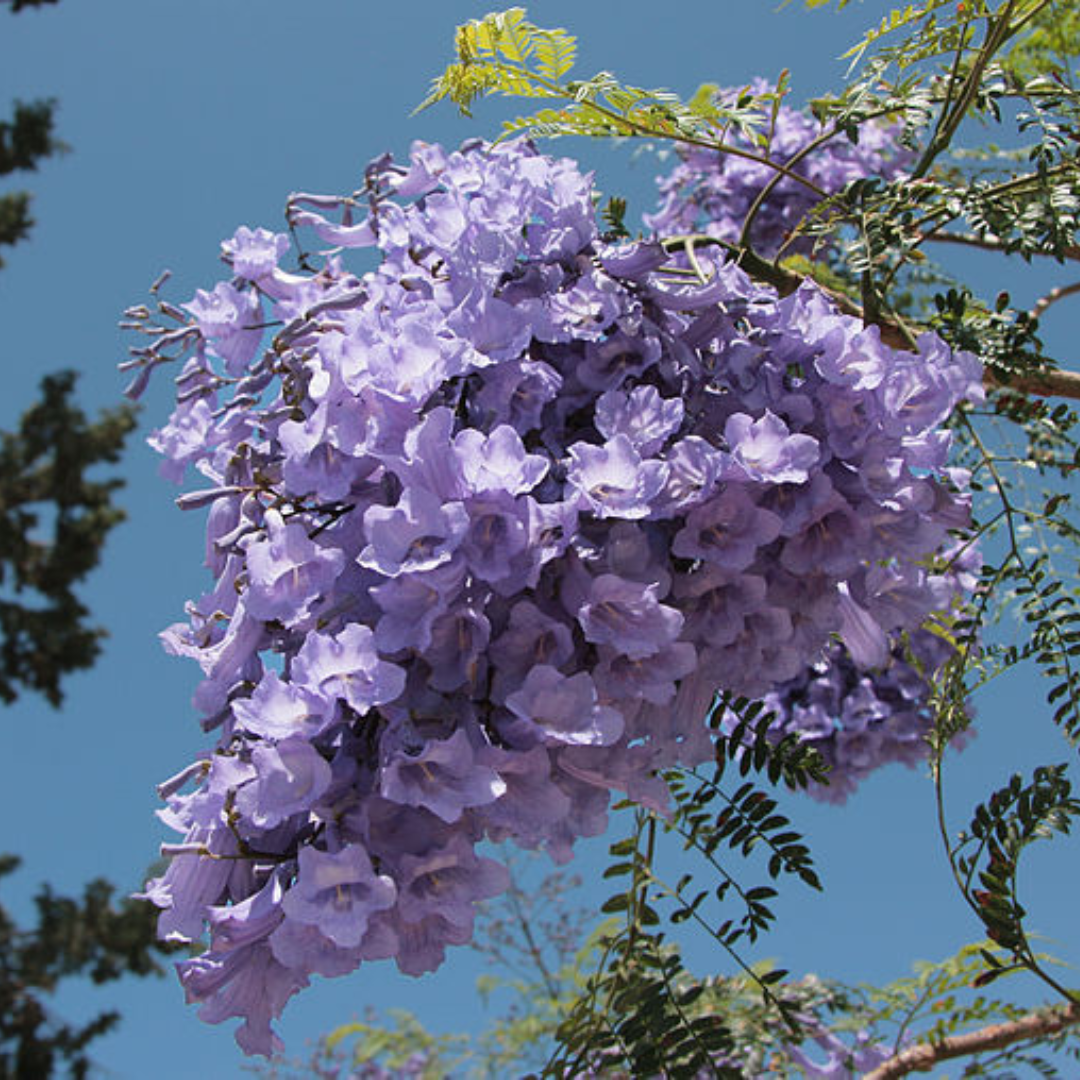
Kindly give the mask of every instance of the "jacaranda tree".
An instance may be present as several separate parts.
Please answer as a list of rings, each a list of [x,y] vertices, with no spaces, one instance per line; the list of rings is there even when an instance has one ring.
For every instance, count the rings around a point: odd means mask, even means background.
[[[179,504],[209,510],[206,555],[215,583],[164,636],[169,651],[198,660],[204,675],[194,700],[213,745],[160,789],[179,840],[164,847],[170,866],[146,887],[165,939],[209,944],[178,967],[188,998],[211,1023],[234,1017],[246,1053],[280,1050],[271,1022],[313,975],[342,976],[379,959],[419,976],[473,936],[476,905],[511,888],[498,845],[516,844],[567,863],[577,838],[604,832],[613,798],[630,807],[631,833],[612,845],[610,921],[593,943],[594,968],[555,1009],[546,1071],[553,1075],[896,1075],[966,1056],[970,1075],[1030,1058],[1033,1045],[1063,1051],[1080,1002],[1030,943],[1017,882],[1025,850],[1069,826],[1079,810],[1067,765],[1050,763],[988,795],[962,833],[942,815],[942,837],[958,889],[989,941],[871,1002],[752,963],[780,882],[820,889],[810,850],[770,790],[778,784],[839,801],[885,761],[926,762],[940,800],[944,756],[973,726],[970,693],[1008,667],[1032,662],[1047,674],[1049,717],[1070,745],[1080,736],[1080,632],[1068,480],[1079,459],[1073,433],[1080,377],[1061,370],[1041,345],[1038,317],[1077,286],[1062,284],[1028,312],[945,277],[928,255],[940,243],[1065,264],[1077,258],[1079,96],[1072,86],[1073,6],[1044,0],[925,0],[896,11],[855,46],[849,84],[803,111],[788,104],[788,85],[704,86],[690,99],[625,85],[610,73],[574,78],[575,39],[510,9],[459,27],[454,58],[423,104],[499,95],[539,100],[540,110],[508,123],[500,141],[448,148],[416,142],[407,160],[375,159],[351,195],[293,194],[282,233],[243,226],[221,245],[227,278],[180,306],[161,297],[128,310],[134,397],[163,365],[176,369],[177,408],[152,439],[173,479],[204,478]],[[641,231],[614,197],[600,211],[590,177],[538,141],[563,135],[647,139],[676,149]],[[1018,970],[1040,979],[1055,1002],[1028,1014],[1003,1000],[947,1006],[948,1023],[919,1028],[918,1008],[973,980],[980,988]],[[708,930],[738,974],[701,981],[684,970],[669,924],[691,920]],[[665,882],[654,858],[667,837],[699,853],[703,870]],[[1027,638],[1017,645],[996,629],[997,612],[1011,604],[1022,612]],[[970,144],[972,118],[1003,130]],[[401,1069],[439,1072],[421,1053]]]

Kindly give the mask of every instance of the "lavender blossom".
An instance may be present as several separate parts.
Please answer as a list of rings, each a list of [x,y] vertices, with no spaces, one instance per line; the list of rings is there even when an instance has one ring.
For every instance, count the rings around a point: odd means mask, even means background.
[[[284,914],[295,922],[316,926],[321,934],[340,947],[355,947],[362,941],[372,914],[393,906],[396,893],[393,881],[389,877],[374,873],[368,854],[361,845],[352,844],[336,852],[322,852],[309,846],[299,852],[296,884],[287,892],[282,902]]]

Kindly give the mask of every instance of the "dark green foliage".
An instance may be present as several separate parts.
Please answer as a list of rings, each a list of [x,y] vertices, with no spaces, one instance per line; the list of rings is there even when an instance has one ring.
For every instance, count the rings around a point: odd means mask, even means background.
[[[120,1019],[115,1011],[104,1011],[83,1025],[71,1025],[53,1016],[46,1000],[63,979],[82,976],[101,984],[128,974],[144,975],[161,971],[155,956],[169,950],[155,941],[155,911],[149,905],[126,898],[116,905],[113,887],[99,878],[87,884],[80,899],[57,896],[46,885],[36,897],[37,919],[34,929],[19,929],[6,911],[0,907],[0,1080],[39,1080],[62,1073],[79,1079],[87,1075],[90,1065],[85,1049],[93,1039],[112,1029]],[[0,879],[12,873],[20,864],[16,856],[0,856]]]
[[[55,103],[51,101],[38,101],[29,103],[15,102],[11,119],[0,121],[0,177],[35,170],[39,162],[63,149],[63,145],[53,138]],[[26,191],[16,191],[0,195],[0,248],[13,245],[26,238],[33,224],[29,209],[30,197]],[[0,256],[0,268],[5,264]]]
[[[1080,741],[1080,669],[1077,662],[1080,657],[1080,606],[1074,596],[1064,590],[1061,580],[1049,575],[1045,557],[1038,557],[1026,570],[1015,590],[1031,632],[1028,647],[1045,674],[1053,683],[1046,700],[1054,707],[1053,718],[1074,744]]]
[[[599,964],[557,1030],[558,1048],[544,1070],[544,1076],[566,1077],[588,1068],[611,1076],[736,1077],[740,1072],[723,1064],[724,1058],[734,1050],[734,1041],[721,1011],[695,1016],[690,1009],[701,993],[699,982],[684,970],[677,948],[665,942],[663,932],[656,929],[661,920],[649,891],[678,900],[677,891],[666,887],[653,873],[656,820],[643,811],[635,812],[632,835],[610,846],[613,862],[604,877],[620,879],[624,886],[603,905],[602,911],[620,916],[603,927],[598,938]]]
[[[51,99],[31,102],[15,101],[10,120],[0,120],[0,178],[17,173],[36,170],[39,162],[66,148],[53,137],[56,104]],[[25,190],[0,194],[0,248],[13,245],[26,238],[33,224],[29,210],[30,196]],[[16,13],[28,7],[38,7],[57,0],[8,0],[9,9]],[[0,255],[0,268],[5,264]]]
[[[13,117],[10,121],[0,121],[0,176],[9,175],[15,172],[36,170],[39,162],[63,148],[53,137],[55,101],[39,101],[28,103],[17,101],[14,106]]]
[[[0,244],[10,246],[19,242],[27,237],[33,225],[33,220],[29,213],[30,195],[26,192],[17,192],[0,195]],[[0,257],[0,268],[5,264]]]
[[[108,533],[124,516],[112,500],[121,480],[90,478],[95,466],[116,463],[134,420],[130,407],[105,411],[93,422],[72,402],[76,375],[66,372],[44,378],[39,401],[26,411],[15,431],[0,433],[0,664],[0,699],[14,701],[20,689],[41,692],[54,706],[60,704],[62,677],[94,663],[104,631],[86,623],[90,614],[73,589],[97,565]],[[86,1045],[118,1023],[116,1013],[106,1010],[86,1024],[73,1026],[53,1017],[46,1001],[61,979],[84,975],[101,984],[127,974],[144,975],[158,970],[153,957],[155,912],[148,904],[127,900],[114,906],[112,886],[99,879],[87,884],[81,900],[56,896],[47,886],[37,895],[37,926],[25,930],[0,906],[0,1080],[41,1080],[65,1069],[72,1077],[83,1077],[89,1068]],[[10,873],[19,865],[17,857],[0,856],[0,877]]]
[[[558,1051],[547,1064],[543,1075],[554,1077],[574,1076],[586,1068],[612,1077],[660,1076],[674,1078],[714,1077],[735,1078],[743,1075],[732,1061],[735,1044],[722,1012],[700,1013],[692,1008],[703,992],[703,984],[685,972],[679,952],[663,942],[663,934],[632,933],[605,940],[607,967],[598,972],[558,1029]]]
[[[21,690],[37,691],[58,707],[63,676],[94,663],[104,631],[87,624],[89,612],[73,590],[99,562],[107,534],[125,516],[112,500],[122,480],[92,478],[97,466],[116,463],[135,418],[130,406],[106,411],[91,421],[74,402],[75,373],[61,372],[42,379],[40,400],[25,412],[13,432],[0,432],[0,700],[13,703]],[[89,1073],[88,1044],[118,1024],[118,1013],[106,1009],[84,1024],[71,1024],[53,1014],[48,999],[64,979],[87,978],[100,985],[130,974],[142,976],[160,971],[155,956],[171,950],[155,941],[156,912],[149,904],[128,899],[115,903],[113,886],[98,878],[86,885],[80,898],[63,897],[44,885],[35,899],[36,920],[32,928],[19,927],[8,910],[0,906],[0,1080],[42,1080],[59,1074],[81,1079]],[[15,103],[10,120],[0,120],[0,177],[33,171],[39,162],[64,148],[53,136],[54,102]],[[0,195],[0,249],[25,239],[32,225],[29,193],[17,191]],[[0,854],[0,880],[20,865],[17,856]],[[13,13],[56,0],[10,0]]]
[[[815,889],[821,888],[806,846],[785,815],[777,812],[777,800],[750,782],[744,782],[731,794],[723,788],[719,770],[711,778],[693,772],[670,777],[669,782],[677,804],[674,825],[683,836],[685,849],[693,848],[711,860],[719,849],[726,847],[747,857],[759,846],[767,853],[769,877],[774,879],[783,874],[793,874]]]
[[[976,808],[968,833],[954,852],[965,896],[983,921],[989,938],[1012,953],[1017,963],[1027,967],[1035,963],[1023,926],[1025,911],[1017,898],[1017,876],[1021,857],[1026,848],[1037,840],[1069,832],[1072,819],[1080,813],[1080,801],[1074,798],[1064,765],[1037,768],[1031,783],[1025,785],[1020,775],[1014,775],[1009,783]],[[1009,969],[987,953],[988,972],[983,978],[984,983]]]
[[[631,234],[625,223],[625,217],[627,210],[627,201],[623,198],[613,195],[601,209],[601,217],[606,227],[605,237],[611,241],[628,238]]]
[[[568,1076],[583,1068],[603,1066],[606,1075],[685,1077],[742,1075],[730,1013],[721,999],[724,979],[698,979],[685,970],[679,953],[658,926],[692,921],[705,930],[742,971],[747,985],[758,991],[758,1009],[771,1010],[794,1043],[801,1039],[797,1011],[785,997],[787,970],[758,970],[742,958],[739,948],[757,941],[775,920],[771,904],[779,893],[770,884],[743,884],[737,871],[758,850],[766,855],[769,880],[791,873],[812,888],[821,889],[808,849],[773,796],[745,778],[749,773],[764,774],[770,783],[799,787],[826,776],[819,755],[793,738],[777,741],[768,734],[772,718],[759,704],[723,696],[712,711],[712,723],[718,727],[729,710],[736,719],[731,732],[717,738],[717,763],[710,775],[673,771],[665,775],[676,806],[668,820],[637,812],[633,835],[610,846],[612,862],[603,875],[622,884],[600,909],[619,918],[618,928],[600,936],[601,961],[557,1032],[559,1047],[545,1075]],[[701,888],[690,871],[671,886],[656,873],[654,854],[657,827],[681,837],[684,850],[695,852],[705,864],[709,885]],[[727,767],[734,767],[741,782],[730,793],[723,785]],[[694,1007],[708,990],[708,1008]]]
[[[794,734],[788,734],[778,741],[770,731],[774,716],[766,712],[763,703],[723,693],[718,696],[710,716],[710,724],[717,728],[729,712],[735,721],[728,734],[719,736],[716,743],[717,779],[722,776],[729,763],[737,763],[740,775],[745,777],[751,772],[764,773],[772,785],[782,783],[792,789],[805,788],[810,782],[827,783],[827,767],[820,755],[809,743],[801,740]]]
[[[20,687],[42,693],[55,707],[62,700],[60,681],[66,673],[90,666],[98,654],[104,630],[86,624],[89,613],[73,589],[98,563],[107,534],[125,516],[112,500],[120,479],[91,480],[91,471],[97,465],[116,462],[135,420],[127,406],[105,411],[93,422],[72,401],[76,375],[67,371],[44,378],[39,401],[24,414],[16,431],[0,434],[0,614],[0,698],[7,702],[15,701]]]

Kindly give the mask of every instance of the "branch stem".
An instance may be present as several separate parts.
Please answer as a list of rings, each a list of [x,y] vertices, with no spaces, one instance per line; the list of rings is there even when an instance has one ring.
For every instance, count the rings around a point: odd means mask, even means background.
[[[973,1032],[947,1037],[938,1042],[913,1046],[899,1053],[866,1075],[865,1080],[895,1080],[916,1071],[927,1072],[934,1068],[939,1062],[1004,1048],[1025,1040],[1046,1038],[1080,1022],[1080,1005],[1051,1008],[1034,1012],[1017,1020],[988,1026]]]
[[[753,278],[775,287],[781,295],[789,295],[807,279],[762,258],[749,249],[732,242],[703,234],[668,238],[663,241],[665,248],[685,250],[687,245],[721,247],[734,256],[736,263]],[[1005,377],[988,370],[984,373],[984,385],[988,388],[1006,388],[1028,396],[1059,397],[1080,400],[1080,373],[1067,370],[1051,369],[1029,374],[1016,374]],[[911,351],[913,340],[911,331],[896,318],[880,313],[876,320],[884,343],[901,350]],[[846,295],[818,284],[820,288],[843,313],[860,318],[865,317],[862,307]]]
[[[1080,281],[1056,287],[1039,299],[1031,310],[1030,314],[1033,319],[1038,319],[1053,304],[1066,297],[1080,292]]]

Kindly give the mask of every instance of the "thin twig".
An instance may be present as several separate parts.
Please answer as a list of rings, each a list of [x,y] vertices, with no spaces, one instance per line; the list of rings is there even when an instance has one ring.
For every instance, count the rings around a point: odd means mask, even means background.
[[[1006,0],[995,17],[988,17],[986,37],[982,47],[978,50],[961,86],[956,101],[947,100],[939,114],[934,131],[919,161],[910,174],[912,179],[919,179],[926,174],[937,157],[951,144],[953,137],[976,97],[986,67],[1009,36],[1009,23],[1017,0]]]
[[[1038,300],[1029,313],[1032,319],[1038,319],[1051,305],[1068,296],[1080,292],[1080,281],[1066,285],[1056,287]]]
[[[685,133],[660,130],[606,106],[591,98],[579,99],[563,83],[522,66],[489,59],[482,61],[483,65],[504,74],[531,82],[543,88],[551,96],[565,99],[572,106],[578,106],[584,111],[590,110],[616,126],[620,126],[630,135],[667,139],[743,158],[767,167],[805,187],[822,199],[827,198],[828,193],[808,178],[793,171],[786,165],[737,145]]]

